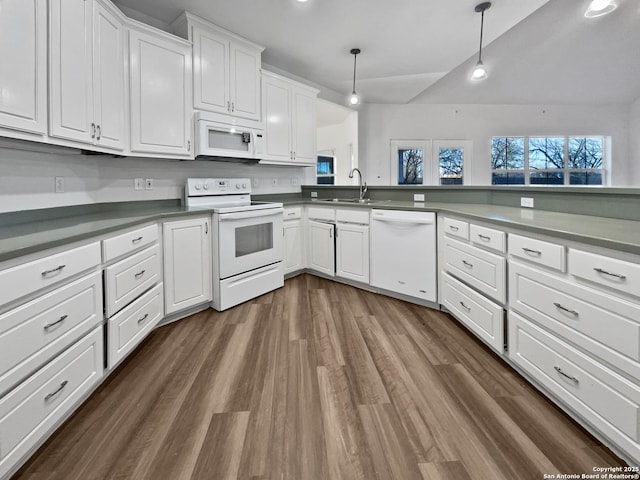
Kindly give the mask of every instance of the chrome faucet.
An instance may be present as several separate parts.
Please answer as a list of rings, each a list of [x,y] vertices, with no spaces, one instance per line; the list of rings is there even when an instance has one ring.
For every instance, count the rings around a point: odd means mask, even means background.
[[[359,173],[359,188],[360,190],[359,195],[359,200],[362,201],[364,200],[364,197],[368,189],[366,182],[363,181],[363,176],[359,168],[354,168],[350,171],[349,176],[349,178],[353,178],[355,172]]]

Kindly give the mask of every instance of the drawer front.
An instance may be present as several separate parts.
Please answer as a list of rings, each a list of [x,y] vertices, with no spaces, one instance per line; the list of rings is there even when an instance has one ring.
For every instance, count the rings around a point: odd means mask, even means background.
[[[505,258],[466,244],[450,239],[446,239],[444,254],[444,268],[454,276],[466,282],[497,301],[504,304],[506,297],[506,262]]]
[[[131,256],[105,269],[105,293],[107,317],[110,317],[132,301],[160,280],[161,258],[159,244]]]
[[[469,228],[469,237],[472,242],[480,246],[497,251],[502,253],[506,253],[506,233],[502,231],[486,227],[471,224]]]
[[[284,209],[283,218],[284,221],[288,220],[301,219],[302,209],[301,207],[289,207]]]
[[[103,330],[101,325],[95,329],[0,400],[0,477],[4,476],[56,423],[66,416],[69,411],[91,388],[103,376]]]
[[[466,222],[454,219],[445,216],[443,221],[445,233],[449,235],[467,240],[469,239],[469,224]]]
[[[561,336],[590,354],[597,356],[614,366],[640,379],[640,305],[612,297],[594,290],[514,262],[510,266],[509,303],[510,307],[525,315],[552,332]]]
[[[335,209],[331,208],[307,207],[307,217],[310,219],[322,220],[327,221],[335,221]]]
[[[504,312],[501,306],[489,300],[447,274],[443,278],[443,305],[474,333],[500,354],[504,352]]]
[[[158,323],[163,317],[163,307],[164,303],[163,296],[163,284],[160,283],[109,320],[108,325],[108,364],[110,369],[114,366],[136,347]]]
[[[219,311],[222,311],[261,295],[277,289],[284,285],[284,270],[281,262],[276,264],[265,267],[227,279],[223,280],[219,282],[219,291],[214,286],[214,305],[218,306]]]
[[[348,210],[336,209],[336,221],[346,223],[350,223],[366,225],[370,224],[370,219],[369,210],[364,209],[354,210]]]
[[[4,270],[0,272],[0,306],[24,296],[55,284],[98,265],[101,263],[100,243],[96,242],[52,255]]]
[[[508,253],[513,256],[519,258],[563,272],[566,272],[566,260],[565,247],[561,245],[513,234],[510,233],[508,243]]]
[[[2,362],[0,366],[0,394],[20,381],[75,341],[102,321],[102,272],[95,272],[87,276],[75,281],[0,316],[0,352],[2,352]]]
[[[640,297],[640,264],[611,258],[605,256],[573,249],[569,249],[569,273],[574,276],[617,291],[632,295],[636,297]]]
[[[640,387],[628,381],[516,314],[509,313],[509,357],[517,364],[569,406],[635,458],[640,454],[639,435],[640,407]]]
[[[147,245],[157,242],[159,234],[157,224],[154,224],[121,234],[104,240],[102,244],[103,258],[103,262],[108,262],[121,256],[132,252]]]

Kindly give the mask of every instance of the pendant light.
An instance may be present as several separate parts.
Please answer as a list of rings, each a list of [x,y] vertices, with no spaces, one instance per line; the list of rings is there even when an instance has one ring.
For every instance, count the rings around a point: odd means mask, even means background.
[[[472,73],[471,78],[473,80],[481,80],[487,78],[487,72],[485,67],[482,61],[482,46],[483,34],[484,12],[492,6],[491,2],[484,2],[479,4],[475,8],[475,12],[481,13],[481,24],[480,39],[479,54],[478,61]]]
[[[592,0],[589,5],[584,15],[585,17],[589,18],[598,17],[610,13],[617,8],[617,3],[613,0]]]
[[[356,79],[356,65],[357,55],[361,53],[361,50],[358,48],[354,48],[350,50],[350,54],[354,55],[354,64],[353,83],[353,87],[351,95],[349,97],[349,104],[353,106],[360,104],[360,98],[356,91],[355,87]]]

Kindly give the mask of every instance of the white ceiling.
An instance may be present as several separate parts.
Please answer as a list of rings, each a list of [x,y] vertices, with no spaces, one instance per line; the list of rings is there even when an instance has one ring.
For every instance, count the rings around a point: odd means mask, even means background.
[[[349,115],[353,113],[353,109],[334,103],[325,100],[319,99],[317,101],[317,128],[333,125],[336,125],[344,123]]]

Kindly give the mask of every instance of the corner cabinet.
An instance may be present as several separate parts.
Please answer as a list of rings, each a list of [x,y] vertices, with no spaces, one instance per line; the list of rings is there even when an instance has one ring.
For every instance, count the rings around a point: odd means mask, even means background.
[[[211,216],[187,218],[180,220],[164,222],[163,229],[165,308],[165,314],[171,314],[212,300],[212,255],[211,232]]]
[[[318,90],[263,70],[262,85],[263,117],[265,124],[265,153],[261,163],[287,165],[312,166],[316,165],[316,99]]]
[[[192,158],[192,78],[191,43],[140,24],[129,31],[130,90],[131,112],[131,152],[150,154],[165,158]]]

